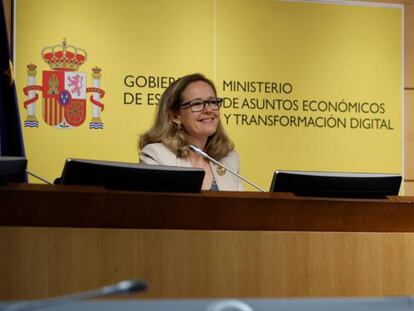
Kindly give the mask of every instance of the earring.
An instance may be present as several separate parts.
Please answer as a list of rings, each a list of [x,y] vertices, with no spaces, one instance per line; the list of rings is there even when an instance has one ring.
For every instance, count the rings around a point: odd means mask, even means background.
[[[181,123],[177,123],[177,129],[178,131],[182,129],[182,127]]]

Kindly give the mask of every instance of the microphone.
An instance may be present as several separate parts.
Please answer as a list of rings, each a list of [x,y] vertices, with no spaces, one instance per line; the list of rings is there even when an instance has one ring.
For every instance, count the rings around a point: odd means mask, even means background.
[[[126,294],[137,292],[141,292],[147,289],[147,285],[144,281],[134,280],[125,280],[116,284],[107,286],[94,290],[67,295],[41,300],[33,301],[22,303],[18,303],[12,304],[6,307],[5,311],[29,311],[59,305],[66,304],[80,300],[87,299],[102,297],[111,295]]]
[[[262,192],[266,192],[265,190],[247,179],[232,170],[218,161],[209,156],[208,154],[203,151],[199,148],[194,146],[195,145],[189,145],[189,148],[195,152],[197,154],[201,156],[218,165],[223,167],[230,172],[241,179],[254,187]]]

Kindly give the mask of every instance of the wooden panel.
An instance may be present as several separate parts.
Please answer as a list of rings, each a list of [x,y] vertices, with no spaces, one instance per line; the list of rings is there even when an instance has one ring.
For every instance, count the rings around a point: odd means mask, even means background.
[[[405,131],[404,129],[405,136],[404,138],[405,144],[404,148],[405,156],[404,172],[406,180],[414,180],[414,90],[405,90],[405,112],[404,114],[405,118],[404,123],[405,121]],[[408,194],[406,191],[405,193],[407,196]]]
[[[405,181],[404,184],[404,194],[407,195],[414,195],[414,181]]]
[[[289,193],[227,192],[179,193],[163,193],[112,191],[97,187],[37,185],[28,184],[0,187],[0,226],[29,226],[111,228],[161,229],[214,230],[234,230],[285,231],[289,230],[304,231],[395,232],[414,232],[414,198],[406,197],[391,197],[387,199],[346,199],[297,197]]]
[[[413,89],[414,87],[414,5],[413,1],[406,1],[404,6],[405,14],[404,32],[405,32],[404,40],[405,46],[404,52],[405,52],[404,60],[405,64],[404,68],[405,72],[405,87]]]
[[[0,276],[0,299],[26,299],[43,298],[98,287],[124,279],[138,278],[147,279],[151,289],[144,296],[148,298],[223,297],[278,297],[414,295],[414,234],[357,233],[210,231],[89,229],[28,228],[1,227],[0,232]]]

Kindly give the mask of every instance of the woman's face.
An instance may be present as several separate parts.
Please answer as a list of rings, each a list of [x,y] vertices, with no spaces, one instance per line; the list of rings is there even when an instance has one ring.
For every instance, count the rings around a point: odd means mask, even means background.
[[[195,143],[200,147],[204,147],[208,137],[215,133],[219,122],[220,114],[219,110],[212,110],[210,106],[207,103],[202,111],[197,112],[193,112],[189,106],[183,106],[173,118],[173,122],[181,124],[188,134],[191,142]],[[209,84],[203,81],[196,81],[190,84],[189,84],[182,94],[182,103],[190,103],[195,100],[208,100],[215,99],[216,97],[214,90]]]

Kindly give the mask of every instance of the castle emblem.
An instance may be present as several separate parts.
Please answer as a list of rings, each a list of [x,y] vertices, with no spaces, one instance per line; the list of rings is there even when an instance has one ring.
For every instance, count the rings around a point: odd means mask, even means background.
[[[62,44],[44,48],[41,53],[43,60],[49,65],[51,70],[42,71],[42,85],[36,85],[37,66],[33,64],[27,65],[28,85],[23,88],[23,93],[27,96],[27,100],[23,104],[27,112],[27,116],[23,126],[28,127],[39,127],[39,122],[36,116],[36,106],[39,96],[35,91],[41,91],[42,95],[42,115],[44,122],[51,126],[64,129],[77,127],[84,123],[87,113],[86,114],[87,93],[92,93],[89,100],[92,104],[92,117],[89,123],[89,129],[103,129],[103,123],[101,119],[101,114],[104,109],[104,105],[100,101],[104,96],[105,92],[100,88],[101,80],[101,69],[97,67],[92,69],[92,73],[93,87],[87,87],[87,73],[78,71],[79,67],[87,61],[87,54],[85,50],[68,45],[65,39]]]

